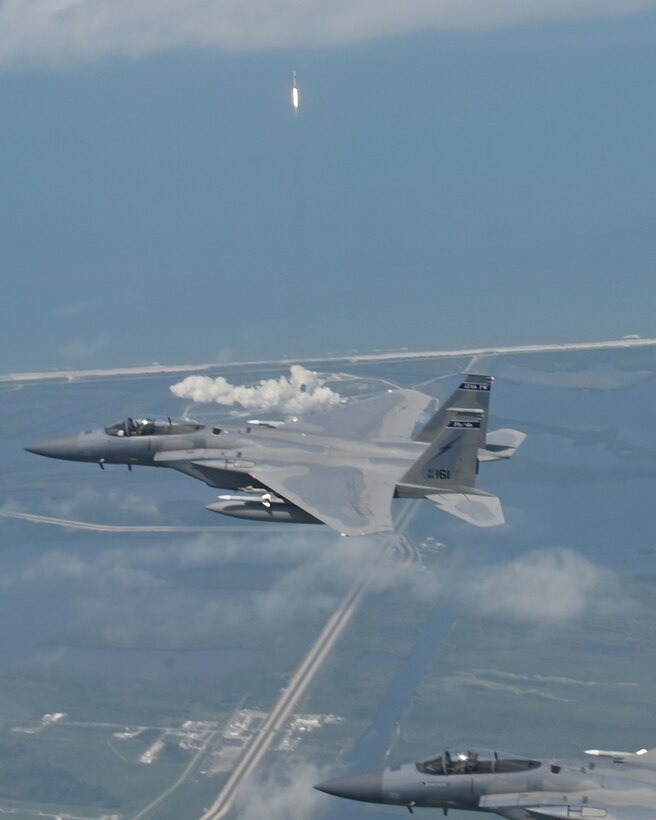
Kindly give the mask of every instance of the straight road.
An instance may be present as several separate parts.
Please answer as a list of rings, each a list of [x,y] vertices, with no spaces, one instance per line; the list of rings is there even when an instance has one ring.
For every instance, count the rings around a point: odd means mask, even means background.
[[[241,783],[254,772],[279,730],[283,728],[297,703],[305,693],[339,638],[356,612],[370,580],[374,570],[389,553],[407,527],[418,510],[417,501],[407,504],[397,522],[398,535],[385,538],[380,549],[355,582],[327,623],[316,641],[280,696],[259,732],[251,740],[228,780],[214,802],[202,815],[201,820],[219,820],[227,815],[232,808]]]
[[[300,363],[308,364],[355,363],[440,358],[470,357],[487,355],[516,354],[565,351],[576,351],[629,348],[656,346],[656,338],[626,338],[625,339],[600,341],[596,342],[558,343],[429,351],[404,351],[329,357],[317,357],[220,363],[210,363],[175,365],[156,365],[103,369],[29,372],[0,375],[0,382],[19,383],[58,379],[73,381],[86,378],[101,378],[169,373],[174,374],[206,370],[258,366],[283,366]]]

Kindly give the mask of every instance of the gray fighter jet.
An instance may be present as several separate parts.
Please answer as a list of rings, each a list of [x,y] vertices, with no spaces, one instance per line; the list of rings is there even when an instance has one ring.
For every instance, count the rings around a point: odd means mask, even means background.
[[[412,435],[422,413],[435,400],[417,391],[399,389],[311,416],[308,420],[286,422],[254,420],[234,432],[184,419],[129,418],[106,428],[51,439],[26,448],[31,452],[53,458],[110,464],[144,465],[171,468],[232,493],[222,495],[207,509],[227,515],[255,520],[326,524],[344,535],[360,535],[393,530],[391,503],[394,497],[430,499],[442,509],[480,527],[504,523],[499,497],[475,488],[479,462],[510,458],[525,438],[522,432],[506,429],[487,434],[488,409],[492,377],[468,374],[450,398]]]
[[[389,767],[381,770],[344,776],[318,784],[315,788],[332,795],[365,802],[406,806],[412,813],[415,807],[441,808],[445,815],[449,808],[495,813],[511,820],[647,820],[656,816],[656,749],[642,749],[635,753],[594,750],[585,751],[589,758],[575,761],[525,759],[499,752],[469,751],[463,753],[447,752],[424,762]]]

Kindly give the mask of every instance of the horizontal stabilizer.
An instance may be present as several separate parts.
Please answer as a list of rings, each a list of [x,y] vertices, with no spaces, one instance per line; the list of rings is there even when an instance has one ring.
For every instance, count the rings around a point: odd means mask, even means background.
[[[504,517],[499,497],[493,495],[448,493],[426,495],[426,498],[432,501],[441,509],[476,526],[483,527],[497,526],[504,523]]]
[[[479,462],[484,462],[511,458],[526,438],[526,434],[520,431],[508,428],[506,428],[487,433],[483,447],[479,448],[478,455]]]

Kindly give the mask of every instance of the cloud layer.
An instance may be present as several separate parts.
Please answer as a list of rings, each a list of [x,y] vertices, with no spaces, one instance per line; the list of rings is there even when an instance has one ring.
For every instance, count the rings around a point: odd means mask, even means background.
[[[326,386],[318,374],[299,365],[291,365],[289,376],[282,376],[277,379],[266,379],[253,386],[233,385],[223,377],[213,378],[206,376],[190,376],[171,386],[171,392],[178,397],[188,399],[198,403],[216,403],[227,406],[239,405],[246,410],[277,412],[287,415],[303,414],[329,408],[342,402],[340,395]]]
[[[256,775],[249,780],[245,788],[241,789],[237,802],[239,816],[253,820],[306,820],[310,817],[317,818],[323,815],[323,809],[329,808],[324,796],[313,789],[313,785],[325,779],[326,774],[317,767],[309,763],[295,760],[291,765],[287,765],[287,771],[272,773],[264,777]]]
[[[273,3],[256,0],[145,0],[6,0],[0,7],[0,65],[71,65],[90,62],[109,56],[139,57],[159,51],[178,48],[208,48],[226,51],[246,51],[337,46],[375,38],[422,31],[478,29],[547,21],[571,21],[593,17],[619,16],[654,7],[654,0],[518,0],[409,0],[403,4],[386,0],[289,0]]]
[[[60,518],[88,520],[106,520],[109,514],[113,521],[124,521],[128,523],[161,520],[161,511],[156,501],[152,498],[113,489],[102,492],[88,486],[65,498],[56,500],[45,498],[43,504],[45,514]]]
[[[68,588],[67,597],[75,620],[115,647],[139,645],[144,635],[158,639],[171,648],[184,647],[217,632],[285,630],[302,618],[328,615],[381,545],[374,539],[362,539],[355,552],[347,540],[330,533],[310,541],[302,531],[287,532],[283,529],[254,543],[248,536],[209,533],[188,539],[167,539],[151,546],[138,546],[136,542],[128,546],[110,547],[97,551],[85,549],[52,549],[12,570],[8,569],[0,579],[0,588],[61,583]],[[265,589],[243,590],[236,594],[229,590],[200,589],[176,584],[175,579],[189,571],[203,569],[215,573],[234,561],[282,561],[282,570],[272,572],[270,583]],[[380,585],[393,584],[396,576],[389,570],[377,580]]]
[[[556,624],[587,614],[596,608],[602,608],[619,600],[616,577],[609,571],[595,564],[573,550],[556,548],[531,552],[511,562],[489,566],[477,577],[471,579],[464,589],[468,604],[476,614],[497,616],[544,624]]]
[[[140,646],[145,637],[172,649],[197,645],[216,633],[285,631],[303,619],[329,616],[357,578],[370,567],[385,541],[374,536],[347,540],[329,531],[318,532],[308,539],[307,528],[282,527],[273,531],[262,530],[262,537],[254,540],[251,534],[212,532],[189,538],[168,538],[146,545],[139,538],[117,546],[113,538],[105,548],[89,550],[85,539],[78,539],[73,549],[52,548],[6,569],[0,580],[0,588],[37,588],[44,583],[64,588],[73,618],[100,639],[117,648]],[[408,594],[424,602],[436,600],[442,593],[443,579],[415,564],[400,571],[396,561],[382,560],[369,580],[372,593],[401,588]],[[240,590],[238,594],[226,588],[185,583],[186,577],[198,578],[198,571],[207,572],[207,578],[220,578],[224,567],[252,562],[255,576],[263,563],[271,567],[269,582],[263,587]],[[72,513],[81,500],[71,503]]]
[[[283,528],[254,543],[247,535],[208,533],[189,539],[172,539],[149,546],[111,546],[99,551],[83,549],[52,549],[14,569],[8,569],[0,579],[0,588],[59,583],[69,586],[67,596],[74,618],[115,647],[139,646],[144,636],[162,639],[162,644],[173,649],[193,645],[218,631],[241,634],[246,624],[249,631],[284,631],[303,618],[327,617],[358,577],[368,569],[384,543],[379,538],[344,539],[327,532],[310,541],[304,529]],[[468,572],[459,561],[448,569],[427,569],[416,563],[401,570],[395,561],[381,560],[369,578],[369,591],[377,593],[399,588],[419,602],[450,601],[483,618],[495,617],[548,628],[594,613],[605,613],[624,604],[617,576],[570,549],[535,550],[510,562],[486,565]],[[283,562],[264,589],[242,590],[237,596],[227,590],[178,585],[175,579],[203,569],[212,577],[233,561]]]

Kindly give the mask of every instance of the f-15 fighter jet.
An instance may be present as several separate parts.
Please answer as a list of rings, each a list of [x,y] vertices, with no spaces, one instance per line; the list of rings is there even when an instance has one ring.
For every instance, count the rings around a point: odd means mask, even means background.
[[[526,436],[521,432],[506,429],[487,434],[488,410],[492,377],[468,374],[445,404],[413,435],[419,417],[433,400],[418,391],[399,389],[308,417],[308,421],[252,421],[232,432],[186,419],[129,418],[106,428],[51,439],[26,448],[31,452],[53,458],[109,464],[143,465],[172,468],[215,487],[233,491],[222,495],[207,509],[227,515],[255,520],[326,524],[344,535],[362,535],[393,530],[391,504],[393,497],[430,499],[441,509],[480,527],[504,523],[499,498],[475,487],[479,462],[510,458]]]
[[[339,777],[319,784],[314,788],[332,795],[365,802],[406,806],[412,813],[415,807],[440,808],[447,814],[448,808],[495,813],[511,820],[647,820],[656,816],[656,749],[642,749],[635,753],[594,750],[585,751],[588,759],[573,761],[527,759],[498,752],[469,751],[461,753],[447,751],[425,762],[395,766],[376,771]]]

